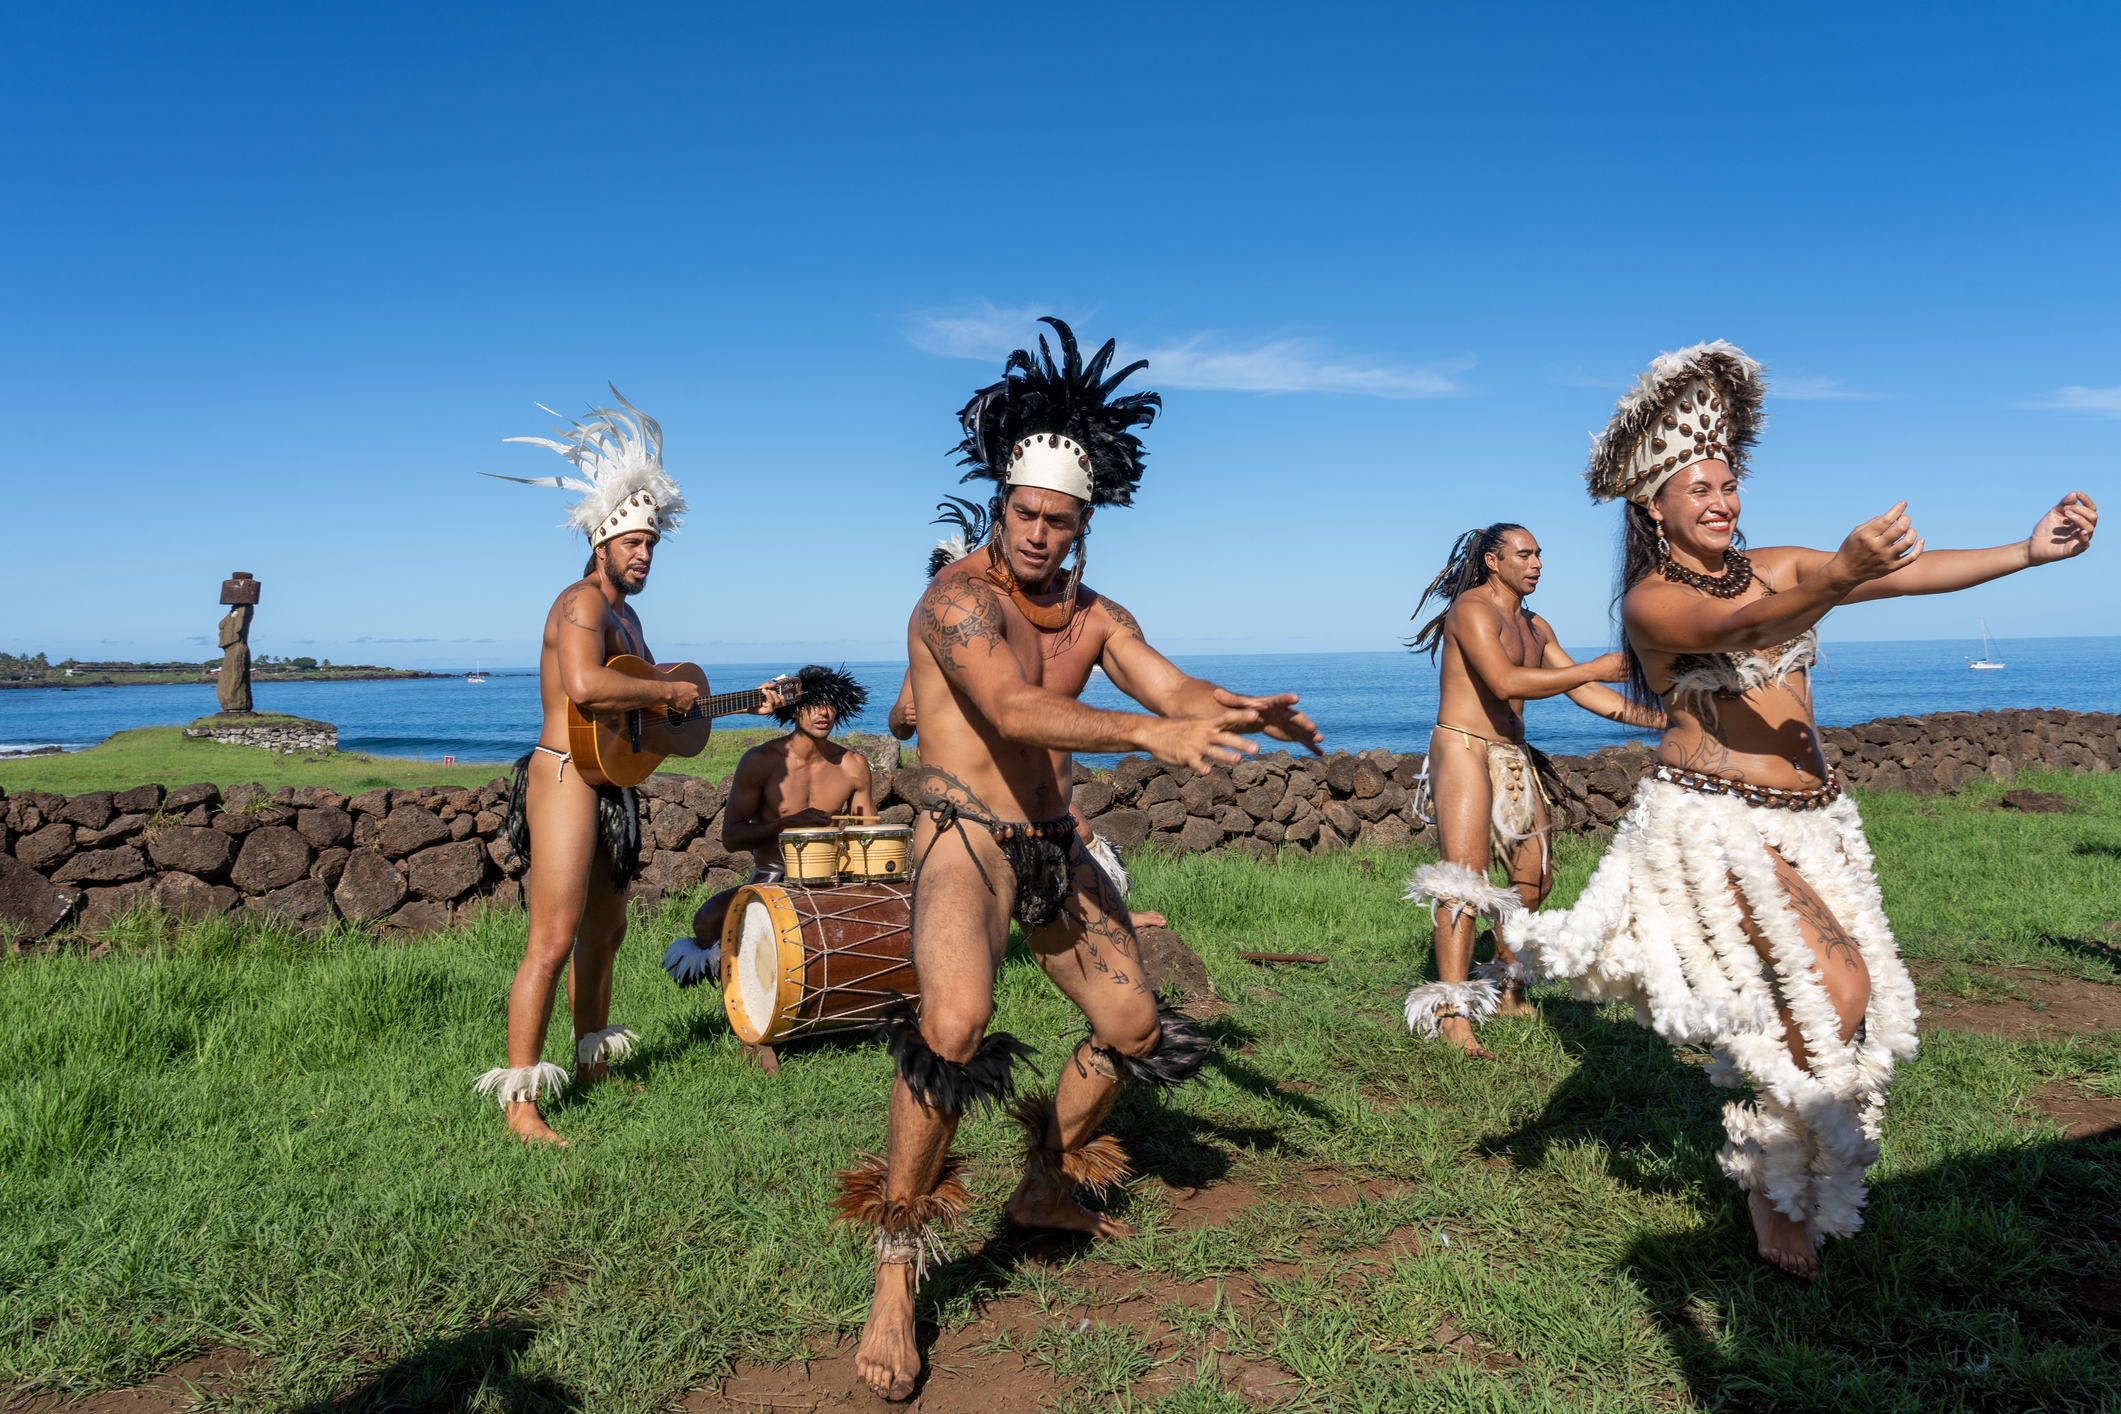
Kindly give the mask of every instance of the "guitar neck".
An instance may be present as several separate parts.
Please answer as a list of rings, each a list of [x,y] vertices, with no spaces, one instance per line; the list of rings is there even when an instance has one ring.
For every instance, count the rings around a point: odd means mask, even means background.
[[[763,692],[757,689],[714,695],[697,704],[688,715],[696,715],[710,718],[751,712],[765,700]]]

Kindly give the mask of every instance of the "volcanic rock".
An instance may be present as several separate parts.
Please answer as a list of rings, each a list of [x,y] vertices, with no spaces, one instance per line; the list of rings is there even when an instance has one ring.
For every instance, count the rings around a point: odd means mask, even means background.
[[[307,875],[313,855],[308,841],[293,828],[283,825],[265,825],[247,834],[230,875],[230,882],[245,893],[259,895],[289,886]]]
[[[321,879],[304,878],[286,887],[271,892],[251,905],[260,915],[277,918],[301,928],[313,930],[327,927],[332,919],[332,902],[330,890]]]
[[[420,805],[397,805],[385,819],[377,846],[383,854],[392,859],[406,858],[422,850],[449,840],[449,830],[436,814]]]
[[[111,849],[93,850],[74,855],[51,877],[54,885],[79,884],[86,885],[119,883],[135,879],[148,872],[149,868],[146,858],[133,846],[122,846]]]
[[[350,919],[363,922],[380,918],[397,908],[406,896],[406,884],[394,866],[379,851],[364,848],[354,850],[347,861],[333,896],[340,911]]]
[[[72,797],[57,817],[91,830],[101,830],[113,816],[113,791],[94,791]]]
[[[70,910],[70,895],[63,894],[26,863],[8,855],[0,855],[0,917],[18,936],[28,939],[42,938],[62,921]]]
[[[148,853],[156,865],[165,870],[176,870],[208,880],[224,880],[235,860],[237,846],[230,836],[220,831],[202,828],[177,827],[155,833],[148,844]]]
[[[76,852],[75,836],[76,827],[64,821],[56,821],[20,838],[15,842],[15,857],[33,869],[48,873],[60,866]]]
[[[331,807],[310,808],[298,812],[295,829],[318,850],[345,845],[352,839],[354,819],[345,811]]]
[[[484,880],[488,863],[484,845],[468,840],[441,845],[410,856],[408,881],[413,893],[420,898],[445,901],[459,898]]]
[[[169,872],[160,875],[153,883],[152,897],[157,907],[174,916],[192,918],[218,915],[226,912],[239,901],[240,895],[231,887],[209,883],[189,873]]]

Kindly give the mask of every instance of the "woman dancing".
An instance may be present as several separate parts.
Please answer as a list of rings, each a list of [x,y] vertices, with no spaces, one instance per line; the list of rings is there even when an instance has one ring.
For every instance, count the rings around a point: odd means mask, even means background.
[[[1660,356],[1621,403],[1594,447],[1586,478],[1594,501],[1625,499],[1625,545],[1619,589],[1633,697],[1662,701],[1669,720],[1657,759],[1578,904],[1567,912],[1512,914],[1504,936],[1538,975],[1570,978],[1579,999],[1632,1001],[1639,1017],[1669,1041],[1713,1046],[1712,1082],[1752,1086],[1753,1099],[1726,1104],[1722,1169],[1747,1192],[1761,1256],[1795,1275],[1816,1275],[1820,1242],[1860,1230],[1864,1169],[1876,1159],[1881,1105],[1895,1065],[1915,1053],[1916,998],[1886,918],[1858,811],[1821,755],[1808,684],[1820,620],[1838,604],[1953,591],[2084,552],[2098,516],[2089,497],[2071,492],[2041,518],[2029,539],[1986,550],[1925,550],[1901,504],[1855,528],[1834,553],[1792,546],[1743,552],[1738,484],[1761,420],[1762,366],[1721,340]]]

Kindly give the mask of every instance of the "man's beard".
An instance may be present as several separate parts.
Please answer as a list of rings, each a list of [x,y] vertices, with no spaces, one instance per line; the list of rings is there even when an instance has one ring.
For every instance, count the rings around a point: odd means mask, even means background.
[[[645,573],[640,576],[638,580],[631,580],[619,569],[607,561],[603,571],[608,584],[623,595],[630,597],[645,588]]]

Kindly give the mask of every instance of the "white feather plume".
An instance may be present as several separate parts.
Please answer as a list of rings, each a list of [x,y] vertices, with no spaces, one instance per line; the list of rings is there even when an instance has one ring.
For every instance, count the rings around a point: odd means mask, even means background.
[[[944,552],[951,563],[963,558],[970,553],[963,533],[959,532],[938,540],[936,548]]]
[[[1403,897],[1408,902],[1430,904],[1432,922],[1438,906],[1445,908],[1456,918],[1467,914],[1502,919],[1522,908],[1522,903],[1514,889],[1492,884],[1486,876],[1454,862],[1443,861],[1421,866],[1408,882]]]
[[[568,419],[571,428],[553,428],[562,440],[527,436],[502,439],[546,447],[568,459],[580,475],[528,478],[480,474],[521,484],[561,488],[585,493],[562,523],[590,535],[630,497],[643,492],[654,502],[660,532],[675,532],[689,507],[662,463],[662,434],[658,422],[635,408],[609,384],[623,411],[593,407],[586,423]],[[556,417],[563,416],[540,404],[540,408]]]

